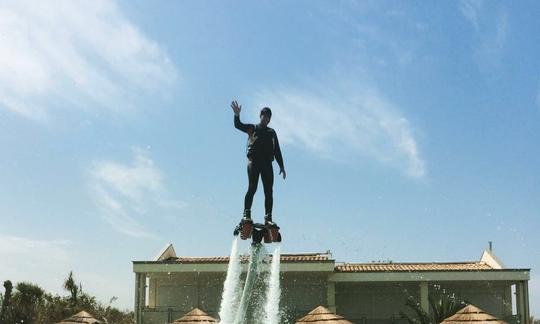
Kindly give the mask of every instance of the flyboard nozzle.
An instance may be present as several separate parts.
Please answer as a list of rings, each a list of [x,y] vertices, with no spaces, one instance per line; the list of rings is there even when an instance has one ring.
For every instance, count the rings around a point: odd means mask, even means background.
[[[253,241],[252,240],[252,245],[260,244],[261,243],[264,236],[265,229],[260,229],[254,228],[252,233],[252,237]]]

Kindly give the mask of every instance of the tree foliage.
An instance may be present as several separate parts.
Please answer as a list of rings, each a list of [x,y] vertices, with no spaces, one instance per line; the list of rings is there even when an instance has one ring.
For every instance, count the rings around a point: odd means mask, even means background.
[[[5,294],[3,295],[0,294],[0,302],[1,306],[0,311],[0,323],[7,323],[12,320],[12,314],[11,309],[9,306],[11,305],[12,293],[13,286],[11,282],[12,281],[6,280],[4,283]]]
[[[414,297],[409,295],[406,302],[406,306],[411,310],[414,316],[401,312],[401,317],[407,320],[409,324],[439,324],[445,319],[455,314],[464,307],[470,303],[461,299],[453,293],[449,292],[437,285],[433,285],[429,296],[430,314],[426,313],[419,303]]]
[[[429,300],[435,323],[440,323],[445,319],[453,315],[463,308],[469,304],[468,302],[463,300],[453,293],[449,292],[437,285],[435,285],[432,297],[429,298]]]
[[[401,317],[407,320],[408,324],[435,324],[427,313],[423,309],[418,301],[414,297],[410,296],[407,298],[406,305],[414,314],[414,316],[411,316],[401,311]]]
[[[4,295],[0,294],[0,324],[47,324],[56,323],[77,313],[83,310],[88,312],[98,319],[108,324],[134,324],[134,314],[130,311],[122,311],[111,305],[118,298],[113,296],[107,305],[97,301],[95,297],[83,291],[81,283],[77,284],[73,276],[71,271],[64,282],[63,288],[70,294],[67,296],[54,295],[46,292],[39,286],[28,282],[18,282],[14,290],[10,280],[4,282]]]
[[[78,304],[77,303],[78,296],[79,292],[79,288],[77,285],[73,276],[73,272],[71,270],[63,285],[64,289],[71,293],[71,297],[70,302],[74,305]],[[82,291],[82,286],[81,289]]]

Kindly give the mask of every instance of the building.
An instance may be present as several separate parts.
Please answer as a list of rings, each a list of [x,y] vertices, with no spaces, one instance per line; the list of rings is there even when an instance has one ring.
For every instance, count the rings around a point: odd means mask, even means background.
[[[418,301],[425,311],[429,311],[429,296],[442,289],[455,294],[495,316],[510,323],[529,323],[528,283],[531,269],[507,269],[488,248],[483,253],[479,261],[436,263],[337,263],[329,253],[281,254],[281,285],[282,289],[281,306],[286,308],[284,322],[288,323],[304,316],[318,305],[322,305],[355,323],[370,324],[381,324],[405,321],[400,318],[400,312],[407,312],[406,301],[410,296]],[[172,245],[168,245],[154,261],[132,261],[135,274],[135,315],[137,324],[163,323],[170,322],[194,308],[204,309],[211,316],[218,317],[222,289],[228,264],[228,257],[177,257]]]

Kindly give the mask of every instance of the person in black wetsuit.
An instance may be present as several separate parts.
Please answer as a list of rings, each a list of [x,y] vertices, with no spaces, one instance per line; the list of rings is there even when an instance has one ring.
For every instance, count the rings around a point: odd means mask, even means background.
[[[234,126],[238,129],[248,134],[247,156],[248,160],[248,166],[247,166],[249,186],[244,201],[244,212],[243,216],[245,220],[251,220],[251,208],[254,195],[257,189],[259,176],[260,175],[262,180],[265,197],[265,225],[273,224],[272,219],[273,195],[273,186],[274,176],[272,162],[275,158],[280,168],[279,174],[286,178],[286,173],[284,166],[278,139],[276,132],[268,126],[272,115],[270,108],[264,107],[260,113],[260,123],[256,125],[252,124],[245,124],[240,121],[241,104],[240,106],[236,100],[231,103],[231,107],[234,112]]]

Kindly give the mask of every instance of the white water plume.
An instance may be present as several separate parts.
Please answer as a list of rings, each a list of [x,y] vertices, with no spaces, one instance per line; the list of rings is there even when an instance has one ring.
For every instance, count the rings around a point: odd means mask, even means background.
[[[259,273],[260,273],[261,267],[264,261],[264,257],[267,253],[265,247],[261,244],[251,245],[250,252],[250,259],[240,302],[236,314],[234,324],[257,323],[256,319],[261,317],[257,313],[258,308],[256,304],[259,296],[256,291],[256,285]],[[252,310],[252,315],[248,314],[250,304],[255,307]],[[255,297],[254,301],[251,297]],[[249,318],[254,316],[255,318]]]
[[[277,245],[273,251],[267,290],[266,297],[266,302],[264,310],[265,312],[265,324],[280,324],[280,319],[279,308],[281,291],[280,286],[280,256],[281,244],[277,242]]]
[[[233,240],[231,250],[228,268],[224,285],[219,314],[221,324],[233,324],[236,316],[240,295],[240,276],[242,272],[238,247],[239,237],[235,236]]]

